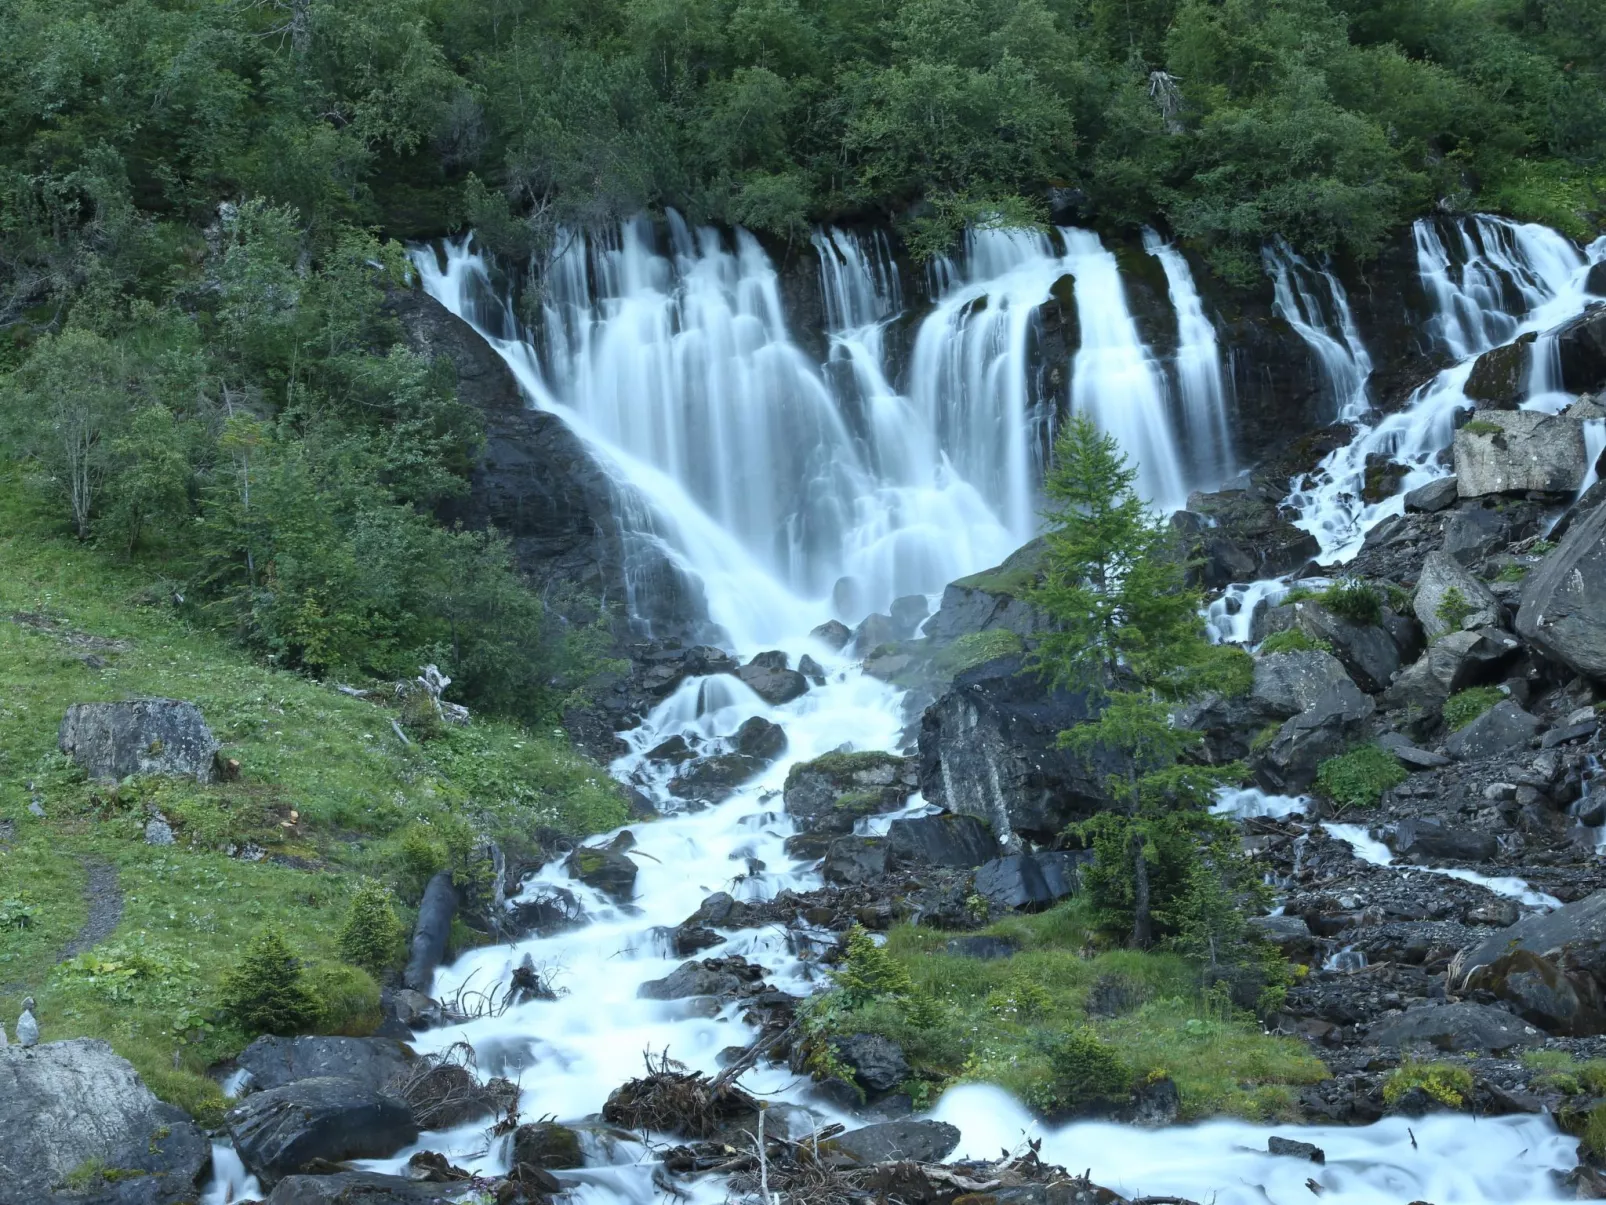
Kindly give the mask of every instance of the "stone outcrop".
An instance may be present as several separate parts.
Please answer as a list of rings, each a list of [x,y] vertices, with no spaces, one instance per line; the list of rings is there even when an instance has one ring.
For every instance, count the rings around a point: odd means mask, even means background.
[[[1433,641],[1459,628],[1481,627],[1499,623],[1501,611],[1499,601],[1482,581],[1452,557],[1440,550],[1428,555],[1424,562],[1413,603],[1414,611],[1429,640]],[[1460,623],[1454,623],[1458,606],[1464,614]]]
[[[965,635],[995,630],[1011,631],[1024,638],[1037,635],[1048,627],[1047,616],[1026,600],[1026,593],[1039,576],[1044,549],[1043,541],[1039,538],[1012,553],[1000,566],[952,582],[945,587],[939,608],[925,623],[924,635],[935,642],[948,642]]]
[[[248,1087],[254,1091],[274,1089],[302,1079],[318,1077],[337,1077],[350,1079],[376,1090],[383,1089],[412,1063],[414,1055],[405,1045],[393,1039],[328,1036],[308,1036],[292,1037],[263,1036],[254,1040],[236,1059],[236,1066],[249,1074]]]
[[[302,1170],[315,1159],[337,1162],[353,1158],[385,1158],[413,1142],[419,1133],[411,1107],[398,1096],[369,1088],[354,1080],[334,1076],[302,1079],[278,1088],[252,1094],[229,1111],[224,1120],[244,1165],[267,1185]]]
[[[1553,658],[1581,674],[1606,682],[1606,505],[1601,505],[1587,516],[1574,522],[1557,548],[1549,554],[1524,585],[1522,603],[1515,622],[1518,633]]]
[[[913,765],[909,759],[883,752],[831,753],[809,762],[798,763],[789,769],[783,792],[783,806],[801,832],[848,834],[861,817],[897,810],[917,786]]]
[[[109,1205],[175,1205],[196,1200],[212,1156],[210,1142],[182,1110],[159,1101],[130,1066],[104,1041],[80,1038],[22,1049],[19,1045],[0,1048],[0,1205],[40,1205],[91,1200]],[[68,1176],[98,1165],[105,1172],[77,1191],[64,1183]]]
[[[73,704],[59,726],[58,743],[61,752],[72,758],[91,778],[119,780],[133,774],[166,775],[193,778],[205,784],[216,779],[215,759],[219,746],[195,704],[175,699],[143,699],[126,702]]]
[[[1533,492],[1546,495],[1571,496],[1581,485],[1586,469],[1585,443],[1581,424],[1575,419],[1531,411],[1479,412],[1474,420],[1455,433],[1453,452],[1458,492],[1462,498]]]

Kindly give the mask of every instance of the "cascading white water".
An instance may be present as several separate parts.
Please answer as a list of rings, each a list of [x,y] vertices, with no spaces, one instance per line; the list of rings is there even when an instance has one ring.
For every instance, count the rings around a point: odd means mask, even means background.
[[[1414,231],[1420,277],[1436,309],[1429,330],[1458,361],[1416,391],[1405,408],[1371,425],[1362,425],[1353,440],[1327,457],[1306,484],[1297,482],[1290,503],[1301,513],[1297,524],[1318,537],[1322,564],[1338,564],[1354,556],[1372,525],[1403,509],[1403,493],[1446,473],[1437,456],[1452,442],[1455,410],[1471,406],[1464,389],[1478,355],[1527,331],[1544,332],[1585,309],[1583,282],[1589,264],[1606,256],[1606,240],[1597,241],[1584,256],[1566,238],[1544,227],[1479,214],[1452,224],[1447,235],[1443,222],[1419,219]],[[1410,467],[1399,493],[1368,504],[1362,495],[1369,459],[1381,457]],[[1354,331],[1353,317],[1335,279],[1333,330]],[[1348,388],[1349,370],[1340,364],[1340,388]],[[1332,334],[1316,331],[1324,346],[1338,342]]]
[[[1144,231],[1144,248],[1159,261],[1166,276],[1170,298],[1177,317],[1178,345],[1174,364],[1177,389],[1182,405],[1183,427],[1189,467],[1189,484],[1196,487],[1211,487],[1226,479],[1233,470],[1233,443],[1229,428],[1226,381],[1216,329],[1205,313],[1190,266],[1180,251],[1151,228]]]
[[[1365,415],[1371,407],[1368,384],[1373,364],[1357,330],[1344,288],[1330,268],[1316,268],[1279,236],[1263,250],[1266,269],[1274,284],[1274,309],[1296,332],[1317,356],[1333,406],[1334,418],[1355,419]]]

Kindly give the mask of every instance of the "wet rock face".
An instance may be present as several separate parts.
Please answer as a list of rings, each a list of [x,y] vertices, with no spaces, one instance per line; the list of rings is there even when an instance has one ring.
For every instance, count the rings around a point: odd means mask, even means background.
[[[633,896],[637,867],[634,861],[619,850],[582,847],[570,855],[565,864],[571,876],[607,894],[617,901],[626,902]]]
[[[578,1134],[573,1129],[549,1122],[520,1125],[514,1132],[513,1165],[527,1164],[548,1170],[567,1170],[584,1166],[584,1159]]]
[[[1580,487],[1586,469],[1584,436],[1581,423],[1572,418],[1529,411],[1483,412],[1455,434],[1453,451],[1458,492],[1463,499],[1490,495],[1536,493],[1569,497]]]
[[[171,699],[145,699],[128,702],[72,704],[58,729],[58,747],[94,779],[121,779],[133,774],[172,775],[209,783],[216,778],[215,757],[219,746],[194,703]]]
[[[1034,674],[1022,673],[1023,659],[1017,655],[992,660],[956,676],[952,688],[924,713],[919,738],[921,789],[927,801],[986,820],[1001,842],[1017,833],[1045,840],[1056,836],[1070,823],[1109,805],[1102,783],[1115,766],[1090,767],[1080,755],[1058,747],[1056,734],[1090,718],[1084,696],[1047,686]]]
[[[423,1183],[402,1177],[370,1172],[345,1171],[329,1175],[294,1175],[281,1180],[274,1188],[266,1205],[448,1205],[461,1199],[463,1185]]]
[[[1203,562],[1192,574],[1199,584],[1212,588],[1295,572],[1319,552],[1319,543],[1312,534],[1294,526],[1280,508],[1282,493],[1273,491],[1254,480],[1247,486],[1209,494],[1195,493],[1188,499],[1188,509],[1173,516],[1171,527],[1180,536],[1187,559]]]
[[[335,1076],[350,1079],[376,1090],[384,1088],[413,1061],[413,1053],[400,1042],[389,1038],[371,1038],[308,1036],[294,1037],[262,1036],[254,1040],[236,1059],[236,1065],[249,1073],[251,1090],[267,1090],[280,1087],[300,1079]]]
[[[1556,333],[1557,355],[1560,363],[1563,388],[1572,393],[1586,393],[1606,386],[1606,308],[1596,307],[1563,325]],[[1591,281],[1600,281],[1599,265],[1592,272]]]
[[[314,1158],[338,1162],[352,1158],[385,1158],[416,1140],[419,1131],[410,1106],[401,1098],[341,1077],[322,1077],[303,1080],[249,1096],[226,1115],[226,1125],[244,1165],[267,1184],[302,1170]]]
[[[210,1142],[184,1112],[158,1101],[129,1064],[99,1039],[75,1039],[30,1047],[0,1047],[0,1168],[4,1169],[0,1200],[19,1203],[82,1202],[85,1195],[60,1186],[70,1174],[95,1161],[128,1174],[99,1186],[93,1200],[121,1205],[172,1205],[195,1200],[211,1156]]]
[[[1571,525],[1558,548],[1552,551],[1524,584],[1522,603],[1516,618],[1517,633],[1563,664],[1595,680],[1606,682],[1606,562],[1606,503]]]

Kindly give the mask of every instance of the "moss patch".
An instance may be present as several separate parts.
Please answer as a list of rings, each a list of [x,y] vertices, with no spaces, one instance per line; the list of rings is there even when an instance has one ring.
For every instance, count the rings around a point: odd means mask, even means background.
[[[1470,1071],[1462,1066],[1444,1063],[1405,1062],[1390,1074],[1384,1085],[1383,1094],[1385,1103],[1392,1106],[1413,1089],[1420,1088],[1433,1100],[1452,1109],[1462,1109],[1473,1089],[1473,1079]]]
[[[1369,744],[1342,755],[1324,761],[1318,769],[1316,788],[1318,793],[1344,807],[1368,807],[1377,805],[1385,791],[1405,781],[1407,772],[1390,752],[1374,744]]]

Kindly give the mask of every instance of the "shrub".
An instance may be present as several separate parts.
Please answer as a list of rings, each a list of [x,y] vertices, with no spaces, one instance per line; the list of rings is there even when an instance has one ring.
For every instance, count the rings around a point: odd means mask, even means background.
[[[1134,1075],[1112,1046],[1104,1042],[1090,1029],[1080,1028],[1046,1038],[1044,1043],[1050,1076],[1028,1092],[1029,1103],[1050,1118],[1085,1111],[1129,1094]]]
[[[399,843],[399,858],[402,870],[420,889],[429,878],[446,866],[448,855],[445,846],[428,826],[416,823],[408,826],[402,832]]]
[[[1598,1104],[1588,1111],[1583,1123],[1580,1146],[1580,1154],[1587,1156],[1596,1161],[1606,1157],[1606,1104]]]
[[[1296,628],[1288,628],[1268,636],[1259,647],[1259,652],[1264,655],[1290,652],[1309,651],[1321,651],[1331,653],[1333,648],[1328,642],[1311,638],[1303,630]]]
[[[398,961],[402,950],[403,928],[395,910],[393,894],[388,887],[374,880],[365,878],[353,896],[347,918],[337,940],[341,956],[353,966],[361,968],[376,978],[382,978]]]
[[[319,1028],[321,1032],[344,1036],[362,1037],[371,1034],[382,1021],[379,985],[366,970],[340,963],[323,962],[308,970],[309,985],[320,1005]]]
[[[1441,1063],[1420,1063],[1407,1061],[1391,1073],[1384,1085],[1383,1094],[1386,1105],[1395,1105],[1407,1092],[1419,1087],[1431,1098],[1451,1108],[1461,1108],[1472,1091],[1473,1083],[1471,1072],[1464,1067]]]
[[[845,956],[832,977],[850,1006],[860,1005],[881,996],[908,996],[914,993],[914,984],[907,970],[881,946],[861,926],[855,925],[848,935]]]
[[[1464,728],[1486,712],[1505,696],[1497,687],[1485,686],[1467,689],[1452,695],[1443,706],[1442,713],[1445,724],[1452,731]]]
[[[1380,622],[1383,599],[1380,591],[1372,585],[1360,579],[1344,579],[1325,588],[1318,597],[1321,604],[1334,614],[1351,622],[1364,625],[1374,625]]]
[[[1529,573],[1531,567],[1520,563],[1513,562],[1502,566],[1496,576],[1496,580],[1500,582],[1519,582],[1525,579]]]
[[[319,1001],[305,979],[302,966],[278,932],[269,929],[250,942],[239,964],[225,975],[220,994],[221,1007],[241,1029],[250,1034],[291,1035],[311,1030],[317,1025],[322,1011]]]
[[[1322,762],[1318,770],[1316,788],[1318,793],[1343,807],[1376,806],[1385,791],[1404,781],[1408,774],[1391,753],[1375,744],[1370,744]]]
[[[1435,611],[1436,617],[1453,631],[1461,630],[1467,618],[1476,612],[1477,608],[1469,601],[1458,587],[1452,585],[1445,593]]]

